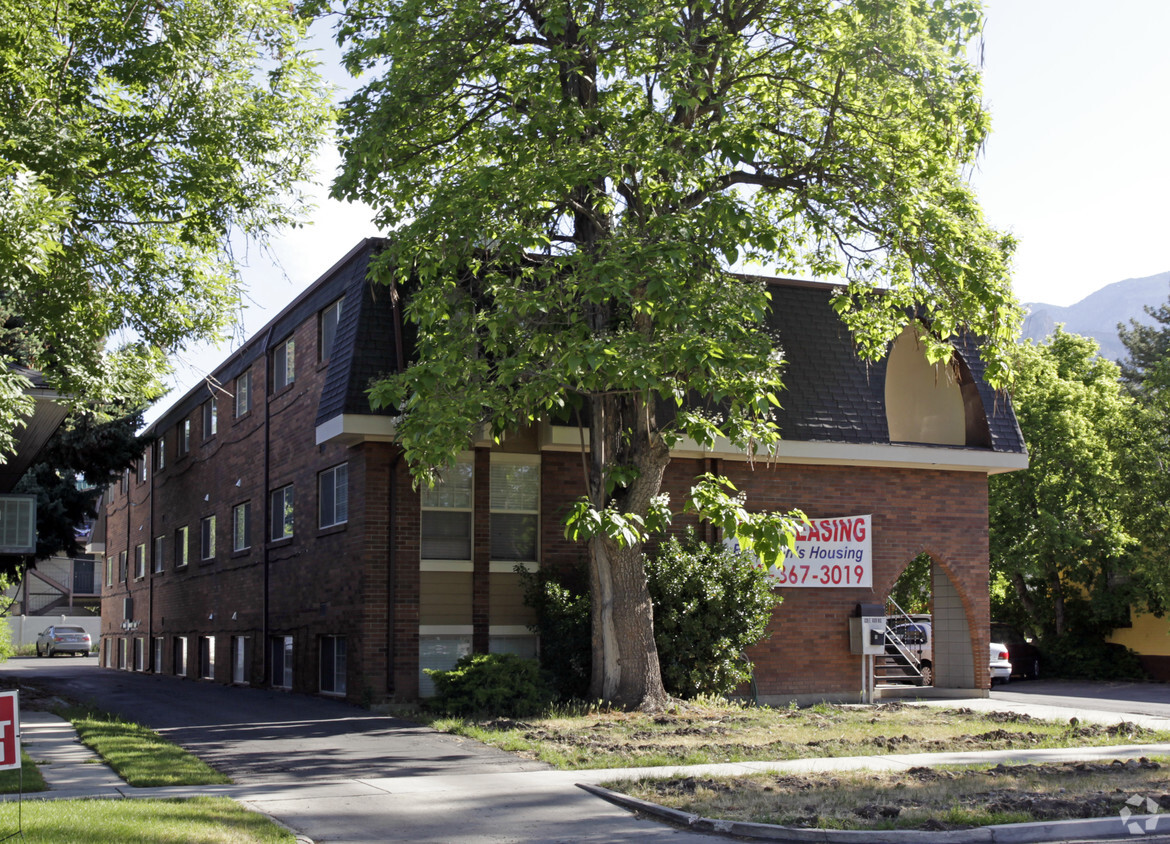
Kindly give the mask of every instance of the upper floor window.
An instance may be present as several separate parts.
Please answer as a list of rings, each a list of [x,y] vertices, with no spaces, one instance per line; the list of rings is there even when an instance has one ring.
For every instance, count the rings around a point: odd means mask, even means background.
[[[145,577],[146,569],[146,548],[145,544],[139,544],[135,547],[134,570],[134,578],[137,580]]]
[[[235,407],[235,416],[238,417],[245,415],[250,411],[252,402],[251,389],[252,374],[250,369],[236,378]]]
[[[507,456],[492,454],[490,488],[491,497],[490,548],[492,560],[516,562],[537,560],[540,487],[540,470],[539,457]]]
[[[294,493],[293,485],[288,485],[274,491],[271,496],[271,504],[270,539],[274,541],[293,537]]]
[[[191,419],[187,418],[182,421],[178,427],[178,434],[177,453],[180,457],[189,453],[191,441]]]
[[[295,379],[295,342],[291,336],[288,340],[278,345],[272,354],[273,376],[273,392],[278,391],[291,384]]]
[[[189,531],[188,527],[184,525],[175,530],[174,554],[175,568],[179,569],[188,566],[189,538]]]
[[[233,507],[232,535],[233,539],[233,551],[242,551],[250,548],[250,502],[244,502]]]
[[[201,519],[200,552],[200,558],[205,561],[215,558],[216,534],[216,515],[211,515]]]
[[[348,522],[348,479],[347,464],[342,464],[319,473],[319,527],[324,528]]]
[[[205,440],[217,434],[217,399],[211,398],[202,405],[203,436]]]
[[[147,480],[148,474],[149,452],[145,452],[138,462],[138,482],[143,483]]]
[[[472,537],[473,466],[470,461],[461,461],[442,471],[434,487],[428,489],[424,488],[421,494],[421,558],[427,560],[471,561],[472,555],[471,551]]]
[[[165,536],[155,536],[152,563],[152,573],[162,573],[164,569],[165,549]]]
[[[156,471],[161,470],[165,468],[166,442],[165,435],[159,437],[155,444],[156,464]]]
[[[331,354],[344,303],[344,296],[332,303],[320,312],[319,317],[320,328],[319,333],[319,360],[323,361],[328,360]]]

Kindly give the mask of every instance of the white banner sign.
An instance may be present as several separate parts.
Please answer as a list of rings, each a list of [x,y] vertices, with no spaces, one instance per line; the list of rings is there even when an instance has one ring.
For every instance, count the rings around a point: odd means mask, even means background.
[[[783,568],[772,566],[769,573],[775,586],[798,587],[860,588],[872,587],[872,515],[812,519],[796,537],[795,550],[786,552]]]

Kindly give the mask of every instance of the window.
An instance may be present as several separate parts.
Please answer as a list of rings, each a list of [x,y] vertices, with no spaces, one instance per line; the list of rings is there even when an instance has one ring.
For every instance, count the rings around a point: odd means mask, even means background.
[[[148,474],[148,462],[149,452],[144,452],[141,458],[139,459],[137,468],[138,470],[138,482],[143,483],[147,480]]]
[[[231,642],[232,682],[238,684],[247,684],[246,667],[247,637],[239,636],[233,636]]]
[[[177,435],[178,439],[176,452],[179,457],[187,455],[190,451],[191,437],[191,418],[186,418],[177,427]]]
[[[119,580],[123,582],[127,580],[128,569],[127,562],[127,551],[124,550],[119,553]]]
[[[293,678],[293,636],[277,636],[270,639],[271,670],[270,683],[272,687],[291,689]]]
[[[152,660],[152,671],[157,674],[162,672],[163,658],[164,637],[159,636],[153,639]]]
[[[128,493],[129,489],[129,481],[130,471],[128,468],[123,471],[121,482],[121,492],[124,494]]]
[[[278,345],[272,354],[273,376],[273,392],[278,391],[292,384],[295,379],[295,343],[293,337]]]
[[[135,637],[133,640],[133,669],[140,672],[145,670],[145,640],[141,637]]]
[[[424,698],[433,696],[436,690],[433,679],[426,673],[425,669],[442,670],[450,670],[454,668],[459,659],[470,654],[472,648],[471,635],[419,635],[419,654],[419,695]]]
[[[319,474],[319,527],[324,528],[345,523],[348,519],[347,492],[347,464],[342,464]]]
[[[240,417],[248,413],[251,408],[251,370],[248,370],[236,379],[235,408],[235,416]]]
[[[201,519],[200,528],[200,559],[205,561],[215,558],[216,520],[216,515],[211,515]]]
[[[165,468],[166,440],[165,441],[165,435],[159,438],[156,442],[156,471],[159,471]]]
[[[126,669],[127,665],[127,639],[123,637],[118,639],[118,658],[117,669]]]
[[[211,398],[203,404],[202,409],[203,434],[204,440],[217,435],[217,399]]]
[[[460,462],[440,473],[440,478],[433,488],[423,490],[421,496],[421,558],[428,560],[471,561],[472,519],[472,495],[473,467],[470,462]]]
[[[113,587],[115,580],[115,559],[111,556],[106,559],[106,587]]]
[[[215,651],[215,636],[203,636],[199,638],[199,662],[200,678],[209,680],[214,679]]]
[[[152,572],[158,574],[163,573],[164,569],[165,551],[165,536],[157,536],[154,540],[154,548],[152,564]]]
[[[275,541],[293,537],[293,513],[294,492],[293,485],[288,485],[273,492],[271,498],[271,521],[270,540]]]
[[[321,641],[320,666],[320,688],[322,692],[341,695],[346,694],[346,638],[342,636],[322,636]]]
[[[344,301],[344,297],[337,300],[320,312],[319,361],[325,361],[330,357],[341,315]]]
[[[490,537],[491,560],[514,562],[533,562],[537,561],[540,488],[540,470],[539,457],[528,458],[506,457],[497,460],[497,455],[492,455],[490,486],[491,502]]]
[[[134,577],[137,580],[144,578],[146,573],[145,548],[145,544],[138,544],[135,548]]]
[[[176,636],[173,642],[173,673],[178,676],[186,676],[187,672],[187,642],[186,637]]]
[[[183,526],[175,530],[175,536],[174,559],[176,569],[182,568],[188,565],[188,549],[189,531],[187,526]]]
[[[232,550],[238,552],[250,548],[250,502],[245,502],[233,507],[232,536]]]

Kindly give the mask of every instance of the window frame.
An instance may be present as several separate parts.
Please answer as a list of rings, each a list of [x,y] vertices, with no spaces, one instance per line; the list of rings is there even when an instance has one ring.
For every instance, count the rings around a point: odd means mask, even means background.
[[[198,636],[199,679],[214,681],[215,677],[215,651],[216,637],[212,635]]]
[[[247,415],[251,411],[252,405],[252,369],[248,368],[235,379],[235,417],[240,418]]]
[[[276,393],[292,385],[295,381],[295,337],[290,336],[275,347],[271,355],[272,371],[272,392]]]
[[[161,471],[165,468],[166,462],[165,458],[166,452],[166,437],[164,433],[155,441],[156,471]]]
[[[164,573],[165,554],[165,541],[166,537],[165,534],[155,536],[152,559],[152,565],[151,569],[153,574],[160,574]]]
[[[501,520],[494,519],[496,515],[510,515],[534,518],[534,528],[532,557],[525,559],[515,559],[511,556],[497,556],[493,547],[495,536],[489,532],[489,554],[491,562],[506,565],[506,570],[511,571],[515,564],[520,563],[539,564],[541,553],[540,547],[542,462],[540,454],[501,454],[493,453],[490,458],[491,474],[489,481],[489,517],[493,526],[497,525]],[[536,488],[534,498],[535,508],[504,507],[502,503],[504,496],[497,493],[497,467],[502,468],[512,466],[527,466],[534,467],[536,471]]]
[[[188,416],[176,425],[177,449],[177,457],[181,458],[189,454],[191,446],[191,420]]]
[[[322,694],[342,697],[347,694],[347,643],[345,635],[321,635],[319,642],[319,689]],[[340,657],[338,653],[338,644],[340,644]]]
[[[216,553],[216,514],[211,514],[200,518],[200,562],[208,562],[214,560]]]
[[[324,363],[330,359],[344,310],[345,297],[341,296],[318,312],[318,363]]]
[[[471,473],[466,477],[467,489],[467,506],[458,506],[439,503],[438,497],[442,493],[435,491],[446,481],[443,476],[451,469],[446,467],[439,474],[439,478],[434,488],[421,490],[419,499],[420,509],[419,535],[420,539],[420,561],[444,563],[471,563],[474,552],[474,511],[475,467],[473,455],[465,454],[458,458],[454,468],[468,467]],[[428,513],[463,514],[466,520],[467,538],[467,556],[461,557],[426,556],[427,537],[426,524]]]
[[[318,473],[318,529],[325,529],[348,524],[348,462],[343,462]],[[327,499],[330,503],[332,511],[327,522],[325,512]],[[337,477],[338,472],[344,472],[344,478],[339,485]],[[328,485],[331,490],[330,495],[326,496],[327,479],[330,479]],[[339,508],[344,510],[342,517],[338,517]]]
[[[294,670],[295,646],[294,637],[290,635],[274,635],[269,638],[270,658],[270,670],[269,683],[272,688],[292,690],[294,681]],[[277,677],[278,660],[280,668],[280,678]]]
[[[134,560],[134,580],[141,580],[145,578],[146,572],[146,547],[145,543],[138,543],[135,547],[134,551],[135,555]]]
[[[232,507],[232,552],[237,553],[249,550],[251,546],[250,538],[251,534],[251,501],[247,500]],[[241,514],[243,518],[243,526],[241,531]]]
[[[190,534],[188,525],[183,525],[175,529],[175,546],[173,556],[176,570],[184,569],[189,565],[190,559],[189,544]]]
[[[218,407],[216,398],[212,397],[203,403],[202,410],[203,440],[207,440],[217,435],[218,421]]]
[[[295,497],[294,484],[286,484],[272,491],[269,497],[269,541],[278,542],[291,539],[295,534]],[[277,519],[277,495],[281,496],[280,505],[283,516]],[[282,531],[278,536],[277,532],[278,523]]]

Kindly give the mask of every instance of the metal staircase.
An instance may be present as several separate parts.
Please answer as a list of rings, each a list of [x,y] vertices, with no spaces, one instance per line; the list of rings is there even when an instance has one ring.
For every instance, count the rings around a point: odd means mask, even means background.
[[[919,628],[919,624],[910,616],[891,598],[887,598],[886,610],[885,655],[877,656],[874,662],[874,679],[879,686],[902,685],[908,684],[921,686],[932,685],[933,677],[932,665],[925,661],[921,656],[927,637]]]

